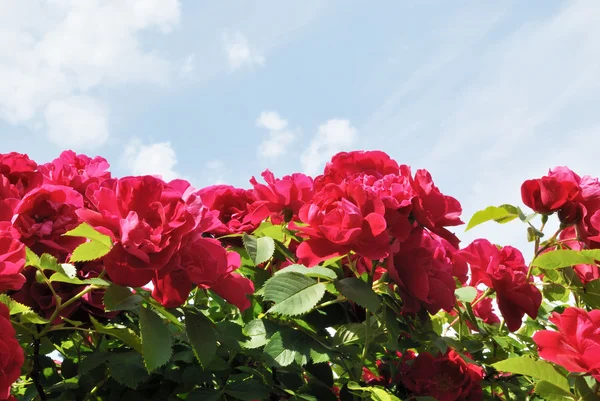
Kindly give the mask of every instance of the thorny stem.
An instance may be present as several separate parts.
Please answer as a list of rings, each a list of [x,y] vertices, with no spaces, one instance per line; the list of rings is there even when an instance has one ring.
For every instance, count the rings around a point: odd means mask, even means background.
[[[321,304],[316,306],[314,309],[318,309],[335,304],[342,303],[348,301],[346,298],[336,298],[336,299],[324,302]]]
[[[536,243],[535,248],[536,250],[533,258],[529,265],[527,274],[526,279],[530,278],[532,274],[534,265],[532,264],[538,256],[543,252],[549,248],[555,245],[554,242],[562,230],[564,228],[560,227],[547,242],[547,244],[541,248],[539,248],[539,238],[540,237],[536,238]],[[542,225],[542,230],[545,225]]]
[[[40,355],[40,337],[34,335],[33,342],[33,365],[32,370],[30,375],[33,381],[35,387],[39,395],[41,401],[47,401],[47,396],[44,391],[44,389],[40,381],[40,374],[41,368],[39,359]],[[40,326],[36,326],[38,331]]]
[[[52,327],[52,322],[59,316],[60,312],[81,298],[88,293],[100,287],[93,285],[88,285],[85,289],[81,291],[73,297],[61,304],[58,297],[57,300],[57,307],[52,315],[49,319],[49,321],[42,331],[38,333],[37,337],[40,338],[42,337],[50,331]]]
[[[42,331],[37,334],[37,338],[41,338],[51,330],[53,322],[65,308],[76,302],[80,299],[87,294],[92,291],[100,288],[99,286],[93,285],[89,285],[77,294],[68,300],[63,303],[60,297],[56,293],[53,288],[52,283],[42,274],[47,284],[50,288],[55,296],[56,303],[56,307],[53,313],[48,322]],[[104,269],[98,276],[98,278],[102,278],[105,273]]]
[[[359,367],[359,371],[358,378],[362,377],[362,371],[364,367],[370,343],[371,337],[370,339],[371,332],[370,334],[371,324],[371,312],[366,308],[366,313],[365,326],[366,324],[365,333],[365,337],[363,349],[361,355],[361,362]],[[368,281],[369,286],[372,287],[373,283],[373,279],[374,273],[376,269],[376,265],[374,264],[369,272]]]
[[[485,298],[490,295],[494,293],[494,289],[489,288],[483,293],[482,293],[480,297],[471,303],[472,307],[476,305]],[[450,328],[460,320],[461,320],[461,311],[457,308],[458,315],[444,330],[442,335],[445,336]]]
[[[93,400],[94,395],[96,394],[98,390],[102,388],[107,381],[108,381],[109,377],[106,373],[105,375],[96,385],[96,386],[91,389],[89,393],[85,398],[84,401],[89,401]]]

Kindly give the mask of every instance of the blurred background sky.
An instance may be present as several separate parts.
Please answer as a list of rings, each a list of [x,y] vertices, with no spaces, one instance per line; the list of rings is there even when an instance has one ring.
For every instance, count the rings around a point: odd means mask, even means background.
[[[269,167],[277,176],[296,171],[317,174],[332,154],[347,149],[380,149],[413,168],[428,168],[442,191],[458,198],[463,205],[465,222],[477,210],[491,204],[520,203],[520,185],[523,180],[542,175],[555,165],[567,165],[580,174],[599,176],[600,132],[600,4],[597,0],[481,1],[381,1],[376,3],[342,0],[271,1],[119,0],[0,0],[0,152],[21,151],[40,162],[50,161],[65,149],[107,157],[115,175],[162,174],[164,178],[183,177],[199,187],[219,182],[248,187],[248,179]],[[505,226],[485,225],[463,234],[461,227],[456,231],[465,242],[482,235],[498,243],[526,246],[524,227],[516,222]]]

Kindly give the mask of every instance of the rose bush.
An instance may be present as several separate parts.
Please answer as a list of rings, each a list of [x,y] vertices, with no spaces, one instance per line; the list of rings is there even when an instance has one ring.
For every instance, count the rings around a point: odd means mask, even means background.
[[[333,156],[316,178],[298,172],[280,178],[267,169],[260,181],[252,176],[246,189],[221,184],[195,190],[185,179],[167,182],[156,176],[114,177],[106,159],[66,151],[49,163],[39,164],[19,152],[0,155],[0,400],[190,400],[396,401],[401,400],[600,400],[600,180],[558,166],[545,177],[528,179],[521,187],[522,201],[532,212],[505,203],[480,210],[467,222],[467,231],[485,222],[521,222],[533,251],[524,253],[508,244],[494,244],[483,238],[461,245],[462,208],[458,200],[440,190],[427,170],[412,171],[381,151],[343,152]]]

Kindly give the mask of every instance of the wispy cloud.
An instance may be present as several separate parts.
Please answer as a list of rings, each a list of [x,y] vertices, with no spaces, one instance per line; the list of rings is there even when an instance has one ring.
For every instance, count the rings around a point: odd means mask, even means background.
[[[265,57],[256,49],[250,46],[248,39],[240,32],[235,32],[233,33],[226,33],[223,38],[225,50],[228,60],[230,68],[236,70],[245,66],[263,66],[265,62]]]
[[[145,144],[138,138],[134,138],[127,146],[124,156],[130,171],[133,175],[160,175],[164,181],[169,181],[176,178],[182,178],[175,170],[178,161],[176,153],[170,142],[162,142]]]
[[[560,8],[525,24],[514,23],[520,9],[516,5],[509,26],[503,19],[507,13],[494,8],[484,9],[473,24],[464,19],[456,19],[454,33],[461,26],[475,41],[458,40],[462,35],[449,35],[453,42],[446,43],[431,55],[429,64],[402,84],[373,115],[369,126],[384,134],[377,140],[394,152],[403,152],[412,164],[430,169],[443,191],[459,197],[465,210],[464,217],[467,221],[475,211],[491,204],[511,203],[520,204],[520,185],[525,179],[544,174],[555,165],[579,166],[581,174],[597,172],[590,145],[598,141],[600,121],[593,105],[600,101],[600,81],[597,76],[600,65],[600,43],[596,39],[600,34],[600,3],[588,0],[561,3]],[[485,236],[501,244],[514,244],[525,249],[529,249],[523,225],[514,222],[506,225],[489,224],[460,235],[467,242],[478,236]],[[514,29],[492,41],[483,39],[501,21],[503,30]],[[444,48],[454,49],[450,54]]]
[[[317,132],[311,141],[308,147],[301,156],[301,163],[305,173],[311,175],[316,175],[322,170],[326,162],[337,152],[350,150],[356,142],[358,137],[357,130],[351,125],[349,120],[343,119],[331,119],[319,126]]]
[[[101,146],[109,138],[108,119],[108,115],[105,107],[94,99],[88,96],[72,96],[51,101],[47,106],[44,113],[45,121],[47,127],[49,139],[57,145],[62,147],[78,149],[93,149]]]
[[[257,151],[258,156],[270,159],[276,158],[286,153],[289,147],[295,139],[296,135],[292,130],[288,129],[288,122],[282,118],[274,111],[263,111],[258,118],[256,122],[258,127],[266,128],[268,131],[267,137],[259,145]]]

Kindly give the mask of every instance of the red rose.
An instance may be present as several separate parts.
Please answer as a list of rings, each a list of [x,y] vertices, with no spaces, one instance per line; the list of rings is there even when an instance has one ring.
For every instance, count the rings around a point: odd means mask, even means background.
[[[110,172],[108,172],[109,164],[104,158],[100,157],[91,158],[82,154],[78,155],[72,151],[68,150],[61,153],[60,156],[49,163],[39,166],[39,170],[43,174],[45,183],[49,184],[69,186],[73,188],[84,196],[87,188],[92,182],[101,182],[111,177]]]
[[[298,173],[283,177],[282,179],[276,179],[270,171],[266,170],[261,174],[267,185],[261,184],[253,177],[250,181],[254,188],[253,193],[256,199],[267,202],[267,207],[270,213],[272,224],[280,224],[284,219],[288,221],[292,220],[297,215],[299,210],[302,205],[311,200],[313,193],[313,181],[311,177]]]
[[[578,234],[589,248],[600,248],[600,182],[597,178],[593,178],[588,176],[583,176],[580,183],[581,195],[581,211],[582,217],[577,223]]]
[[[62,186],[45,185],[33,190],[23,197],[14,210],[13,225],[20,233],[20,240],[37,254],[50,253],[58,258],[62,259],[83,241],[79,238],[63,236],[64,233],[80,225],[80,220],[76,213],[83,205],[82,196],[70,187]]]
[[[471,285],[476,286],[482,283],[495,290],[498,308],[505,320],[508,329],[512,332],[516,331],[522,325],[522,318],[526,314],[535,319],[542,301],[542,296],[539,290],[532,284],[533,280],[531,277],[527,278],[527,266],[520,251],[510,246],[505,246],[500,250],[488,241],[484,239],[477,239],[459,253],[471,266]]]
[[[415,192],[416,196],[412,198],[413,206],[413,213],[417,222],[450,242],[454,247],[458,247],[459,239],[444,227],[463,224],[459,217],[462,212],[461,204],[454,198],[449,196],[443,195],[435,185],[429,172],[425,170],[417,170],[412,185]]]
[[[569,202],[578,198],[580,191],[579,185],[580,177],[566,167],[557,167],[551,170],[548,175],[538,179],[528,180],[523,183],[521,187],[521,193],[523,202],[534,211],[544,214],[548,214],[559,210]]]
[[[19,234],[8,222],[0,222],[0,293],[7,290],[17,290],[21,288],[25,281],[25,277],[21,273],[25,263],[26,254],[24,244],[18,240]]]
[[[454,350],[449,350],[446,354],[435,357],[426,352],[420,353],[413,361],[411,365],[406,364],[402,376],[402,382],[412,395],[419,396],[429,396],[439,401],[476,401],[484,399],[481,384],[483,377],[483,369],[477,365],[466,363]]]
[[[493,324],[500,323],[499,317],[494,313],[493,308],[492,298],[486,297],[477,302],[472,308],[475,316],[481,319],[484,323],[492,325]],[[478,290],[477,294],[476,299],[478,299],[482,296],[483,292]]]
[[[159,302],[164,306],[168,308],[175,308],[184,304],[188,297],[192,289],[192,283],[187,272],[183,269],[179,268],[173,268],[173,269],[159,278],[157,273],[157,277],[152,279],[153,287],[152,294],[153,298]],[[177,260],[177,255],[172,259]]]
[[[26,193],[42,184],[43,178],[41,174],[37,170],[37,164],[28,157],[27,155],[14,152],[6,154],[0,154],[0,175],[6,177],[13,186],[20,197],[24,196]]]
[[[207,207],[221,222],[220,226],[210,231],[218,236],[244,232],[250,233],[256,229],[260,224],[270,213],[265,201],[258,201],[254,196],[251,190],[247,190],[225,185],[214,185],[200,190],[196,193],[201,200],[203,205]]]
[[[0,221],[5,221],[10,222],[14,214],[14,210],[16,206],[20,200],[20,196],[15,186],[11,184],[7,177],[0,174]]]
[[[600,310],[593,310],[589,312],[579,308],[569,307],[561,314],[554,312],[549,320],[557,327],[558,331],[543,330],[535,333],[533,339],[538,347],[538,352],[541,358],[562,366],[570,372],[583,372],[591,375],[600,382]]]
[[[9,309],[2,303],[0,303],[0,399],[9,399],[11,386],[21,375],[21,368],[24,362],[24,356],[23,351],[19,343],[15,338],[16,333],[10,321]]]
[[[324,174],[315,178],[315,190],[321,190],[327,183],[340,184],[345,180],[359,174],[374,176],[378,179],[386,175],[398,175],[400,171],[397,162],[390,158],[390,156],[381,151],[354,151],[350,152],[341,152],[333,156],[331,160],[325,167]]]
[[[110,235],[115,243],[113,248],[103,261],[110,279],[117,284],[127,286],[142,286],[155,277],[155,273],[166,265],[179,248],[182,237],[193,229],[196,223],[194,217],[190,212],[178,189],[170,187],[160,179],[152,176],[128,177],[118,180],[106,180],[90,194],[90,200],[97,211],[84,209],[79,210],[80,216],[91,225]]]
[[[385,258],[389,252],[389,242],[386,230],[385,207],[381,200],[369,195],[361,185],[353,183],[347,183],[344,187],[333,184],[328,184],[320,191],[314,195],[312,201],[301,207],[299,214],[299,219],[308,226],[296,227],[307,239],[298,246],[297,255],[301,263],[307,266],[314,266],[322,261],[332,257],[346,254],[351,250],[362,256],[375,260]]]
[[[442,239],[422,229],[416,229],[407,240],[400,245],[400,249],[393,257],[388,259],[388,271],[391,277],[397,284],[404,303],[404,311],[408,313],[417,313],[423,306],[429,313],[434,314],[443,309],[449,312],[453,309],[456,301],[454,293],[456,286],[454,275],[462,276],[466,267],[463,261],[459,260],[455,264],[450,245]]]
[[[385,209],[385,218],[388,231],[396,240],[403,241],[409,236],[414,227],[409,218],[412,207],[412,203],[415,193],[411,185],[411,175],[409,166],[401,165],[397,174],[390,174],[383,176],[369,175],[361,173],[345,181],[346,185],[351,182],[362,186],[364,190],[384,203]]]
[[[202,288],[210,289],[229,302],[239,307],[243,311],[251,305],[246,296],[254,292],[254,287],[251,281],[234,272],[240,265],[240,259],[239,254],[227,251],[218,240],[203,237],[201,231],[197,231],[188,237],[185,243],[166,268],[167,273],[162,276],[160,271],[153,280],[154,286],[153,296],[166,307],[174,307],[182,305],[191,291],[193,283]]]

